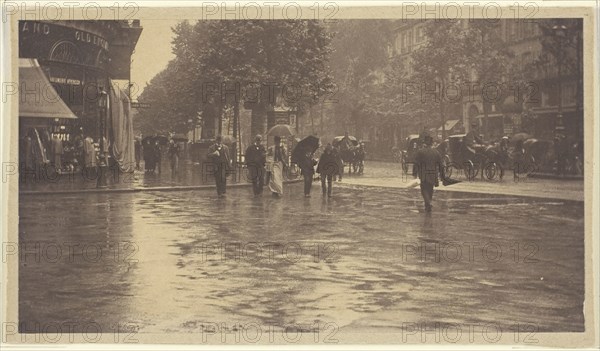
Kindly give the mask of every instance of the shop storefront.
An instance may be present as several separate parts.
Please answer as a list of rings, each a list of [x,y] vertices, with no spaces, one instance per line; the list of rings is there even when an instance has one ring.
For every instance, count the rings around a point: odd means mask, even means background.
[[[75,147],[75,139],[89,137],[98,145],[104,139],[107,143],[104,148],[112,152],[115,147],[122,151],[126,147],[121,143],[130,144],[133,150],[133,135],[129,141],[113,124],[115,111],[120,125],[123,114],[129,117],[129,108],[121,106],[126,99],[115,98],[123,95],[114,80],[129,80],[130,58],[142,30],[139,21],[19,21],[19,58],[31,60],[37,64],[44,77],[20,77],[20,94],[35,96],[38,109],[36,117],[26,116],[21,111],[26,107],[20,102],[20,136],[23,140],[29,133],[48,134],[50,139],[59,139],[64,143],[66,148]],[[38,102],[53,100],[60,101],[72,114],[74,118],[61,118],[51,117],[51,111],[43,111],[49,107]],[[46,145],[46,153],[50,153],[50,145]],[[56,95],[51,99],[46,95]]]

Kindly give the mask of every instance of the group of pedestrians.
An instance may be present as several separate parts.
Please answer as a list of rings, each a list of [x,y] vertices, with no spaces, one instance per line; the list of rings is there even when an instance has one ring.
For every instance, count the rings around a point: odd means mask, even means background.
[[[58,173],[84,171],[91,172],[96,168],[99,159],[109,154],[109,143],[105,137],[102,144],[100,139],[96,141],[89,135],[85,135],[82,127],[73,135],[72,139],[63,138],[58,134],[51,134],[47,129],[39,128],[29,128],[21,140],[20,153],[20,157],[23,169],[29,171],[50,166]],[[105,148],[101,151],[97,146]]]
[[[163,148],[159,140],[147,140],[143,146],[141,140],[135,140],[135,163],[136,169],[140,169],[140,161],[142,154],[144,158],[144,168],[146,172],[157,172],[159,175],[161,172]],[[171,169],[171,174],[174,175],[179,168],[179,159],[181,156],[181,146],[172,139],[170,139],[167,148],[167,155]]]
[[[273,196],[280,197],[283,193],[283,170],[288,167],[288,154],[283,140],[279,137],[275,137],[275,144],[267,149],[263,144],[261,135],[257,135],[252,144],[248,146],[245,152],[245,161],[255,197],[262,196],[265,179]],[[304,197],[310,197],[315,172],[320,175],[322,195],[328,197],[332,197],[332,188],[334,177],[340,173],[340,157],[331,144],[327,144],[317,162],[314,157],[314,152],[307,152],[296,157],[295,161],[300,169],[304,180]],[[428,135],[423,135],[423,147],[417,152],[413,169],[413,176],[419,179],[421,194],[423,198],[426,212],[431,212],[434,188],[438,186],[440,179],[446,182],[441,154],[433,146],[433,138]],[[218,197],[224,197],[226,193],[226,182],[228,173],[232,166],[228,147],[222,143],[222,139],[219,135],[214,143],[209,149],[207,157],[212,161]]]
[[[274,197],[279,197],[283,195],[283,187],[284,171],[289,167],[288,154],[284,139],[276,136],[274,145],[268,148],[264,147],[262,135],[256,135],[252,144],[245,149],[245,163],[247,167],[249,179],[252,183],[254,197],[262,196],[265,183]],[[332,185],[334,176],[340,173],[340,161],[331,144],[327,144],[318,162],[314,158],[314,153],[308,152],[300,157],[296,161],[304,179],[304,195],[309,198],[315,172],[320,174],[323,196],[332,197]],[[226,196],[226,188],[227,176],[232,167],[232,162],[228,147],[222,143],[222,137],[217,136],[214,144],[210,146],[207,156],[212,164],[218,197]]]

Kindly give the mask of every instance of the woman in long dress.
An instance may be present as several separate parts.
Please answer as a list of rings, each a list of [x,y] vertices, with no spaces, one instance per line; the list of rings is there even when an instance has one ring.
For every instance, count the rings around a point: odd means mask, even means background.
[[[272,159],[270,170],[269,183],[269,188],[274,196],[281,196],[283,193],[283,172],[284,168],[288,167],[288,160],[287,151],[284,143],[281,138],[276,136],[275,139],[275,145],[270,147],[269,148],[267,156]]]

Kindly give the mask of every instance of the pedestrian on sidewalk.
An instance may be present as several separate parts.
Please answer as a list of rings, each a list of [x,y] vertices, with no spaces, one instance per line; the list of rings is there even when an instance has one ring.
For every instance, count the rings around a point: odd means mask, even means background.
[[[95,169],[96,167],[96,152],[94,144],[94,142],[91,136],[87,136],[84,140],[83,143],[84,163],[84,167],[89,170],[91,169]]]
[[[443,163],[441,154],[433,146],[433,138],[428,134],[423,137],[423,143],[424,147],[418,150],[415,156],[415,161],[413,167],[413,177],[420,179],[420,186],[421,192],[424,202],[426,212],[432,212],[432,201],[434,188],[439,186],[438,173],[441,179],[445,179],[443,171],[444,171]]]
[[[299,168],[300,168],[304,181],[304,193],[305,197],[310,197],[310,195],[315,169],[314,171],[315,162],[313,158],[313,153],[307,151],[307,153],[299,155],[298,159],[296,160]]]
[[[248,173],[253,185],[253,192],[255,197],[262,195],[264,185],[264,181],[266,157],[266,150],[262,143],[262,135],[256,135],[253,144],[249,145],[245,152],[245,162],[248,169]]]
[[[207,154],[208,158],[212,163],[213,167],[213,174],[215,178],[217,194],[220,197],[225,197],[226,191],[226,182],[227,172],[231,166],[231,161],[228,147],[222,143],[222,136],[217,136],[214,144],[210,146]]]
[[[154,170],[155,166],[154,155],[154,144],[152,140],[151,139],[147,139],[143,142],[142,149],[143,153],[144,163],[145,172],[148,173]]]
[[[154,166],[153,170],[155,173],[157,168],[158,170],[158,174],[161,174],[162,151],[160,143],[157,139],[154,144],[153,151]]]
[[[62,166],[63,145],[62,141],[57,134],[52,137],[52,144],[53,160],[55,169],[57,172],[61,172],[63,167]]]
[[[336,172],[333,176],[334,181],[336,177],[338,177],[337,181],[342,181],[344,170],[344,162],[342,158],[341,151],[339,146],[332,146],[332,154],[334,159],[336,163]]]
[[[321,156],[318,163],[316,172],[320,174],[321,181],[322,191],[323,196],[332,197],[332,183],[334,175],[338,173],[339,164],[334,153],[334,149],[331,144],[327,144],[324,151]]]
[[[267,154],[272,160],[270,163],[269,188],[274,196],[279,196],[283,195],[283,171],[289,166],[288,161],[287,149],[286,148],[284,142],[281,137],[275,135],[275,145],[270,147]]]
[[[140,169],[140,163],[142,152],[142,147],[140,137],[136,137],[134,143],[134,150],[135,162],[136,164],[135,169],[138,170]]]
[[[172,139],[170,139],[168,148],[167,153],[169,158],[171,171],[171,175],[173,176],[177,172],[179,164],[180,150],[179,144],[177,143]]]

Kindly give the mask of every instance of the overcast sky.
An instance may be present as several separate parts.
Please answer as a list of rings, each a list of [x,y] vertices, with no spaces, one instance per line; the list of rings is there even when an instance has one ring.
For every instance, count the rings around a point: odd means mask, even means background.
[[[133,60],[131,70],[131,80],[139,90],[132,90],[132,99],[136,99],[150,80],[158,73],[165,68],[167,64],[174,56],[171,51],[171,42],[173,35],[171,28],[179,22],[178,20],[150,20],[146,19],[141,22],[143,30],[132,57]]]

